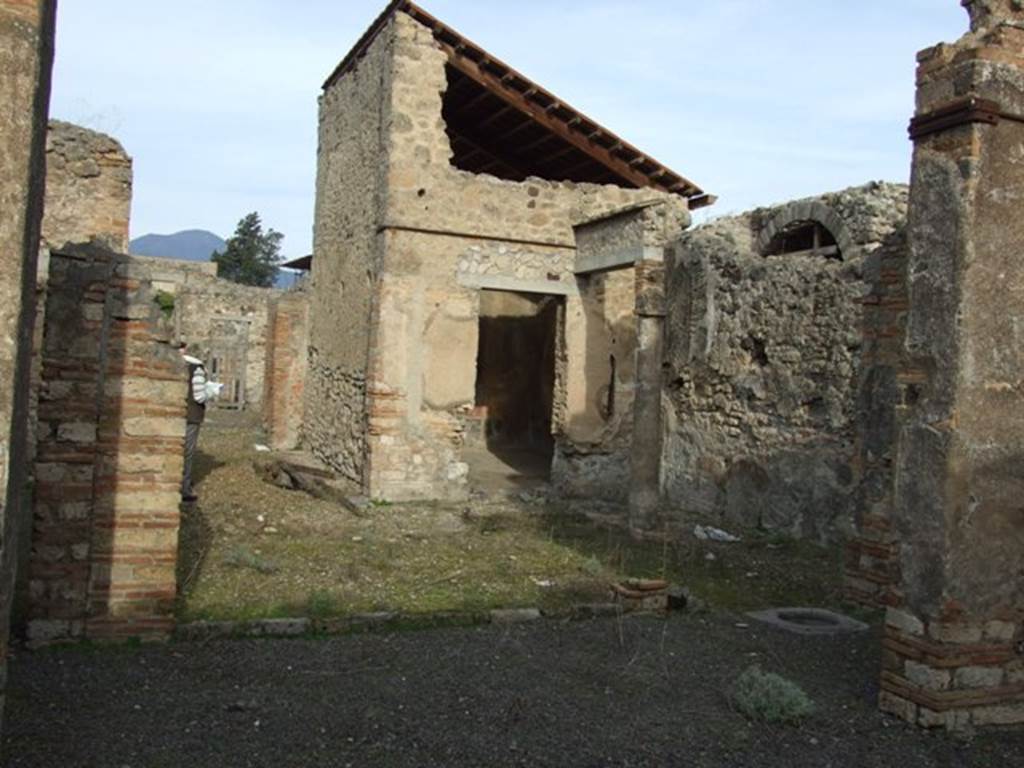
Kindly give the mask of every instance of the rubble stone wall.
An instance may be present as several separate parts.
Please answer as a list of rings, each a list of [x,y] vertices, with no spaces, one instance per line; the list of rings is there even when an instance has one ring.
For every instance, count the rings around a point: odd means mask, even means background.
[[[176,338],[187,342],[195,355],[205,359],[212,350],[224,345],[224,328],[244,328],[245,370],[245,401],[248,407],[261,408],[263,404],[269,309],[271,302],[281,294],[280,290],[243,285],[216,277],[216,264],[209,262],[193,262],[175,259],[133,255],[130,270],[146,278],[172,309],[169,315]]]
[[[97,239],[116,252],[124,253],[128,251],[130,213],[132,190],[132,161],[118,142],[109,136],[68,123],[54,120],[49,123],[46,151],[47,174],[43,239],[49,247],[58,248],[70,243],[82,243]]]
[[[54,35],[55,3],[46,1],[0,0],[0,101],[4,105],[0,120],[0,268],[4,277],[0,284],[0,718],[4,705],[10,615],[16,575],[31,526],[25,491],[29,380],[32,339],[37,255],[39,250],[45,175],[45,141]]]
[[[177,335],[199,353],[198,357],[207,358],[222,345],[231,346],[231,338],[224,339],[225,330],[231,328],[244,328],[244,338],[237,342],[244,345],[245,365],[245,407],[260,409],[264,402],[267,340],[269,331],[269,311],[271,303],[280,294],[280,290],[248,286],[201,273],[185,272],[183,283],[177,288],[168,292],[175,295],[173,316]]]
[[[903,186],[879,183],[714,221],[684,235],[670,250],[667,281],[668,337],[664,391],[668,414],[663,460],[664,491],[671,507],[794,535],[829,540],[850,529],[851,497],[857,487],[855,433],[861,350],[862,303],[870,288],[864,277],[905,220],[907,191]],[[798,253],[763,256],[770,237],[790,224],[813,220],[827,225],[840,245],[842,260]]]
[[[320,101],[319,136],[307,378],[304,423],[304,437],[315,456],[356,484],[363,485],[366,462],[366,395],[368,356],[382,254],[381,227],[386,167],[384,149],[387,120],[391,54],[390,35],[384,32],[348,74],[323,92]]]
[[[173,344],[173,329],[160,309],[149,273],[152,266],[95,246],[78,246],[52,254],[44,327],[31,560],[28,571],[27,638],[34,644],[85,638],[166,637],[172,628],[187,371]]]

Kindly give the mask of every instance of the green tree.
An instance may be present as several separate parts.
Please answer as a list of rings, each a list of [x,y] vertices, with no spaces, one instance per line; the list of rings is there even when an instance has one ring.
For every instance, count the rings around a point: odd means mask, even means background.
[[[240,220],[233,235],[227,242],[227,247],[223,253],[214,252],[210,259],[217,264],[219,276],[242,284],[264,287],[272,287],[277,279],[280,247],[284,236],[270,228],[264,233],[258,212],[252,212]]]

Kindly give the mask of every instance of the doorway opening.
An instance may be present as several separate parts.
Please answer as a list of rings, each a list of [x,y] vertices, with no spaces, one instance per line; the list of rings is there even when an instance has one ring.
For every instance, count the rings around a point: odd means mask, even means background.
[[[466,456],[474,485],[485,491],[498,491],[542,485],[549,480],[554,447],[552,420],[555,393],[557,332],[562,302],[561,297],[484,289],[480,295],[479,336],[475,398],[475,425],[467,439]]]

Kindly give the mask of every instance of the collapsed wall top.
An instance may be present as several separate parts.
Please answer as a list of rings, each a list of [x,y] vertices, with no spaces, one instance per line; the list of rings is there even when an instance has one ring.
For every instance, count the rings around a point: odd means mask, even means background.
[[[629,188],[652,188],[686,197],[691,209],[712,204],[716,198],[592,120],[408,0],[392,0],[324,83],[325,90],[357,65],[370,45],[394,14],[402,11],[429,29],[448,57],[449,87],[445,100],[445,120],[452,143],[453,163],[464,170],[490,174],[518,181],[532,175],[553,180],[614,184]]]

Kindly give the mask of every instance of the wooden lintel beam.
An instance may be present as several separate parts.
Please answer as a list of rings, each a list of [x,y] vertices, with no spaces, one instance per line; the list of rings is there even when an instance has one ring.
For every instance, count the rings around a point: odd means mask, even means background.
[[[493,92],[500,98],[525,113],[545,128],[590,156],[623,178],[640,187],[651,187],[651,179],[630,167],[628,163],[616,157],[607,149],[599,146],[568,128],[565,122],[551,117],[545,109],[536,107],[524,94],[513,92],[502,86],[500,79],[486,72],[477,64],[457,55],[450,45],[442,42],[452,65]],[[621,146],[621,142],[616,141],[614,146]]]

